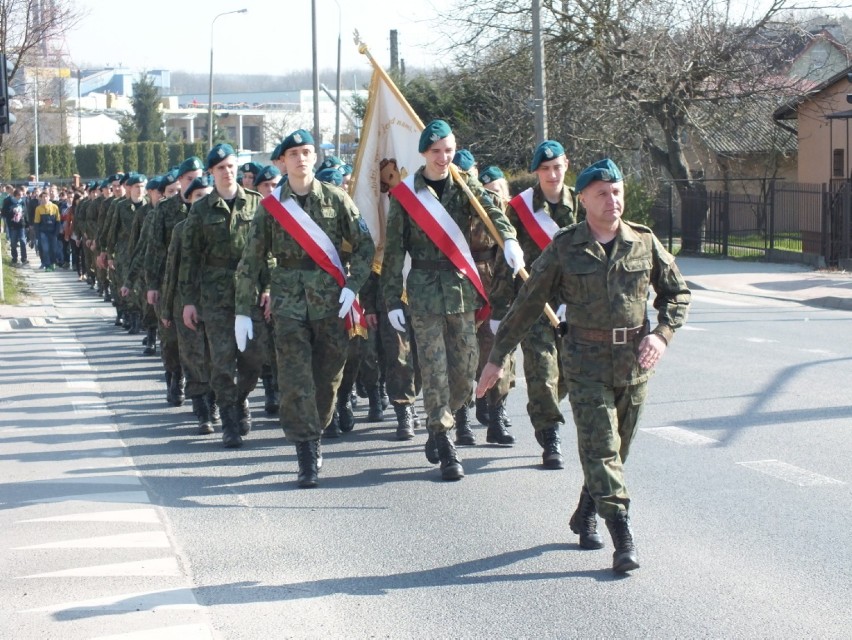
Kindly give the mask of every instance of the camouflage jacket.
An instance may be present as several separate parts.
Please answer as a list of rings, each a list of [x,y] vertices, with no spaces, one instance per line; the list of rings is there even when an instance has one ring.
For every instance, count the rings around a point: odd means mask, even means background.
[[[233,212],[215,190],[204,198],[194,203],[187,218],[183,233],[178,282],[178,293],[183,299],[184,305],[193,305],[203,314],[206,308],[235,308],[235,272],[249,238],[249,234],[261,197],[259,193],[244,189],[240,186],[237,191]]]
[[[144,276],[146,284],[148,290],[159,290],[161,286],[167,253],[173,229],[176,224],[187,217],[189,207],[179,193],[159,202],[156,208],[152,213],[153,217],[149,227],[144,260]]]
[[[77,235],[82,239],[87,227],[87,212],[89,205],[91,202],[88,197],[79,199],[74,211],[74,228]]]
[[[484,304],[470,280],[456,269],[412,268],[404,284],[402,271],[406,252],[416,261],[443,262],[447,260],[445,255],[410,217],[398,200],[391,195],[390,202],[381,283],[387,309],[392,310],[402,308],[403,286],[408,290],[408,304],[411,310],[443,315],[474,311]],[[441,200],[443,206],[459,227],[470,245],[474,222],[478,215],[463,190],[448,177]],[[516,238],[515,231],[499,207],[495,206],[491,197],[476,179],[462,173],[470,189],[487,213],[504,240]],[[415,173],[414,184],[415,191],[429,188],[424,181],[421,168]]]
[[[503,256],[499,255],[495,261],[494,275],[489,293],[489,298],[492,309],[492,318],[499,320],[504,317],[524,282],[514,276]],[[560,228],[576,223],[575,193],[568,186],[563,187],[561,203],[556,204],[555,210],[547,206],[541,187],[537,183],[533,188],[532,200],[534,211],[543,210],[551,215]],[[507,217],[516,230],[519,243],[523,251],[528,270],[542,252],[538,245],[532,238],[512,205],[508,204],[506,210]],[[555,300],[549,300],[555,311],[558,305]]]
[[[583,222],[561,229],[532,267],[530,279],[525,283],[499,328],[489,361],[501,365],[538,317],[545,302],[554,300],[567,304],[568,332],[565,338],[562,362],[567,377],[618,387],[646,381],[652,371],[639,368],[635,350],[645,331],[623,344],[586,340],[572,334],[572,327],[610,331],[614,328],[642,326],[646,321],[649,285],[656,291],[653,305],[657,312],[657,326],[652,330],[670,343],[674,333],[686,321],[691,294],[671,255],[665,249],[649,228],[621,220],[610,259]]]
[[[171,238],[167,253],[163,279],[161,287],[160,316],[162,320],[173,320],[175,309],[181,314],[183,306],[182,300],[178,292],[178,282],[180,262],[181,258],[183,229],[186,223],[186,218],[176,224],[172,230]]]
[[[315,264],[306,252],[261,204],[258,209],[249,239],[237,272],[236,308],[238,314],[248,315],[257,302],[257,287],[262,284],[262,269],[269,264],[270,272],[268,276],[273,316],[302,320],[318,320],[338,315],[341,288],[333,277]],[[354,203],[342,189],[314,179],[303,210],[321,227],[341,255],[344,242],[349,253],[349,269],[346,286],[357,293],[369,275],[375,248],[372,238]],[[281,202],[291,197],[293,193],[288,182],[281,187]]]
[[[97,195],[91,202],[87,209],[86,218],[86,222],[84,231],[85,235],[88,240],[93,240],[95,236],[100,209],[104,199],[102,195]]]
[[[134,203],[128,198],[117,201],[112,217],[109,230],[106,237],[105,251],[118,262],[129,264],[131,254],[132,228],[138,211],[148,209],[148,200],[144,198],[138,203]]]
[[[128,270],[125,285],[130,289],[136,289],[147,292],[148,288],[144,276],[144,264],[150,233],[156,207],[148,207],[138,211],[134,221],[131,233],[131,240],[130,253],[131,257],[130,266]]]
[[[119,198],[111,198],[105,206],[98,220],[98,227],[96,236],[98,249],[101,253],[107,251],[108,239],[114,220],[115,213],[119,204],[127,200],[126,196]]]

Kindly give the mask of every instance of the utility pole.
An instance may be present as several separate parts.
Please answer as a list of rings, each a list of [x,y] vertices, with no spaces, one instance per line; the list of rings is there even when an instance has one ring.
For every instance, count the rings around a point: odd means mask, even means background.
[[[546,85],[544,69],[544,50],[541,32],[541,11],[540,0],[532,0],[533,54],[534,92],[535,126],[536,145],[548,138],[546,96]]]

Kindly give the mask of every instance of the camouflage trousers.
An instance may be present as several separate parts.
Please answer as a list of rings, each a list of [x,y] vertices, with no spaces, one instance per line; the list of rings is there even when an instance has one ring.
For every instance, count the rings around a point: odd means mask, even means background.
[[[355,383],[356,379],[361,377],[361,370],[366,369],[375,368],[375,364],[369,362],[369,338],[365,339],[361,337],[351,337],[348,342],[346,353],[346,359],[340,384],[337,391],[338,396],[348,397]],[[365,387],[369,389],[375,387],[378,383],[378,376],[370,383],[365,383]],[[367,358],[365,359],[365,350]]]
[[[271,319],[268,321],[264,320],[259,323],[259,333],[255,333],[255,339],[258,341],[262,359],[262,376],[271,376],[276,380],[278,374],[277,359],[274,335],[274,323]]]
[[[180,363],[186,380],[185,390],[186,396],[190,398],[205,394],[209,391],[209,352],[207,346],[206,333],[202,322],[194,331],[188,328],[182,321],[183,304],[176,301],[173,308],[174,327],[176,332]]]
[[[127,296],[121,296],[120,289],[124,284],[127,278],[127,273],[129,270],[129,265],[126,265],[122,262],[116,262],[115,274],[116,290],[114,294],[117,300],[117,307],[125,311],[132,312],[141,312],[138,302],[138,297],[134,291],[130,290]]]
[[[561,339],[557,339],[553,329],[549,323],[539,320],[533,324],[521,343],[524,373],[526,381],[528,399],[527,410],[534,430],[540,431],[566,422],[559,408],[559,403],[567,395],[567,381],[562,373],[561,360]]]
[[[512,353],[504,366],[504,374],[491,389],[486,392],[486,399],[491,406],[498,406],[504,403],[510,389],[515,388],[515,359]],[[479,347],[479,357],[476,374],[477,381],[488,359],[494,342],[494,335],[491,330],[489,320],[487,319],[480,323],[476,334]]]
[[[175,319],[168,328],[160,323],[159,327],[160,341],[161,357],[163,365],[165,371],[172,372],[176,371],[181,365],[178,339],[177,334],[177,324],[182,322],[182,308],[179,315],[174,315]]]
[[[389,399],[393,402],[401,404],[413,404],[422,387],[421,373],[417,355],[415,338],[410,317],[407,316],[406,332],[398,332],[391,326],[386,313],[379,313],[379,321],[378,332],[381,343],[381,355],[384,361],[386,388]]]
[[[422,378],[424,407],[427,415],[426,427],[437,432],[449,431],[454,425],[454,415],[457,410],[472,400],[473,384],[478,358],[474,312],[443,315],[423,313],[412,313],[411,322],[417,341],[417,352]]]
[[[578,449],[586,487],[595,501],[598,514],[605,519],[615,517],[618,512],[628,510],[630,501],[624,478],[623,465],[628,455],[647,393],[647,382],[625,387],[614,388],[595,381],[582,381],[570,379],[567,385],[577,431]]]
[[[357,378],[364,388],[369,389],[376,387],[384,376],[382,357],[382,346],[380,342],[378,329],[368,329],[367,339],[361,339],[357,340],[358,350],[357,358],[358,362]],[[344,380],[341,388],[346,385],[347,379],[346,371],[344,372]]]
[[[342,320],[334,316],[313,321],[274,317],[275,343],[279,368],[278,379],[280,404],[279,413],[280,422],[288,440],[293,443],[317,440],[332,418],[337,390],[340,386],[350,341]]]
[[[215,394],[219,407],[229,407],[237,404],[240,398],[248,395],[255,387],[262,368],[262,355],[258,340],[248,340],[245,352],[238,351],[234,332],[235,312],[233,307],[216,308],[216,307],[201,309],[202,327],[198,327],[205,333],[209,358],[209,372],[210,388]],[[258,307],[252,310],[253,335],[259,335],[263,315]]]

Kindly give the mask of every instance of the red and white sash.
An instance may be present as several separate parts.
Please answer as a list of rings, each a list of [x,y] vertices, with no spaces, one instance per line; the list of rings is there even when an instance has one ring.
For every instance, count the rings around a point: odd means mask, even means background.
[[[517,213],[520,220],[529,235],[542,251],[549,245],[556,232],[559,230],[559,226],[554,219],[547,214],[544,209],[533,211],[533,188],[529,188],[513,198],[509,203]]]
[[[486,304],[476,312],[476,320],[483,320],[490,315],[490,308],[485,290],[468,244],[460,228],[433,193],[428,188],[417,192],[414,188],[414,173],[389,191],[400,203],[408,214],[438,248],[462,274],[468,278]]]
[[[279,186],[261,202],[264,207],[281,226],[317,264],[321,268],[333,277],[341,288],[346,287],[346,274],[338,252],[332,241],[319,225],[307,214],[292,196],[283,202],[279,201],[282,187]],[[366,336],[367,326],[362,309],[356,299],[346,318],[346,327],[350,334]]]

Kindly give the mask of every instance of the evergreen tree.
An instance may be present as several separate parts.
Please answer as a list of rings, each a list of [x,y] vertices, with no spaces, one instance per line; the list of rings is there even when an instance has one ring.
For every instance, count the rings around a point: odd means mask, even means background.
[[[160,109],[160,97],[159,90],[145,74],[141,74],[139,78],[133,85],[133,93],[132,104],[134,113],[133,118],[137,134],[136,141],[143,142],[151,141],[158,142],[165,140],[163,115]]]

